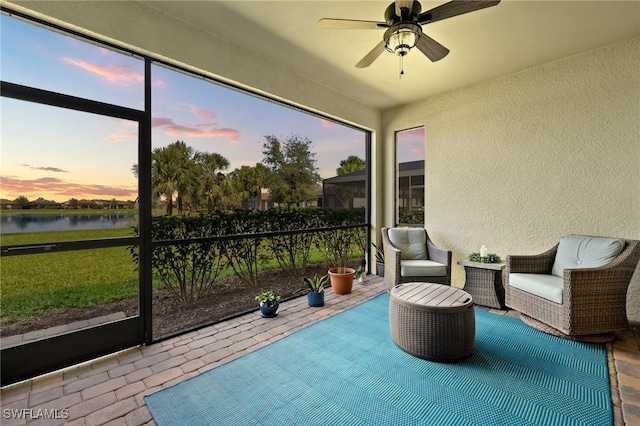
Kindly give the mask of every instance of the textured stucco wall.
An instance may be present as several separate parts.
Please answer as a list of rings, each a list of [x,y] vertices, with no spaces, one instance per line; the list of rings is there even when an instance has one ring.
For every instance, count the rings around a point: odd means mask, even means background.
[[[575,233],[640,239],[640,38],[591,52],[568,58],[493,81],[462,89],[383,112],[385,163],[385,193],[393,194],[393,131],[424,125],[426,142],[425,201],[425,224],[432,238],[439,244],[453,251],[454,263],[486,244],[490,251],[504,257],[508,254],[539,253],[554,245],[563,234]],[[465,269],[456,265],[453,270],[453,285],[463,286]],[[393,205],[385,206],[385,225],[393,224]]]

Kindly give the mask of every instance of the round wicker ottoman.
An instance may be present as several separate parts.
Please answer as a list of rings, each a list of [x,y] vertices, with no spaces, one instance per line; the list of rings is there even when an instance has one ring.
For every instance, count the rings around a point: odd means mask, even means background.
[[[389,312],[391,336],[396,345],[401,349],[414,356],[433,361],[454,361],[463,359],[473,354],[475,334],[475,316],[472,297],[463,290],[444,285],[429,283],[406,283],[395,286],[390,293],[390,308]]]

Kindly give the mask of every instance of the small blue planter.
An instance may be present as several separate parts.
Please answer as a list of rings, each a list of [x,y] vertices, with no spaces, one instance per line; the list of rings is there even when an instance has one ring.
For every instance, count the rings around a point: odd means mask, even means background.
[[[308,292],[307,295],[309,307],[320,307],[324,305],[324,292],[314,293],[316,292]]]
[[[277,311],[279,307],[279,303],[277,302],[260,302],[260,310],[263,318],[272,318],[276,316],[277,315]]]

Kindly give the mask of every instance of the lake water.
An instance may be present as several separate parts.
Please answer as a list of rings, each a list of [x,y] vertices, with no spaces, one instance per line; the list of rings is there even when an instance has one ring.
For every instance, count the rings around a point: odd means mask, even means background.
[[[103,229],[124,228],[132,226],[137,223],[138,215],[133,213],[114,213],[104,214],[100,213],[74,214],[57,213],[55,214],[4,214],[0,215],[0,234],[7,234],[30,232],[80,230]]]

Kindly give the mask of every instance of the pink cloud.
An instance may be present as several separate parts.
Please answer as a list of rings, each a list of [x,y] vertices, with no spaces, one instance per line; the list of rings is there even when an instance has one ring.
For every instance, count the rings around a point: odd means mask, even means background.
[[[402,132],[403,137],[412,138],[414,138],[422,140],[424,139],[424,128],[417,128],[415,129]]]
[[[424,146],[411,146],[410,148],[410,152],[411,152],[417,156],[420,157],[424,157],[425,153]]]
[[[144,81],[144,75],[128,66],[120,65],[114,65],[102,66],[71,58],[64,57],[63,60],[72,65],[103,77],[110,82],[125,85],[129,85],[142,82]]]
[[[217,113],[213,111],[202,109],[195,105],[188,105],[190,109],[191,113],[192,113],[200,118],[207,120],[213,120],[217,119]]]
[[[131,132],[129,133],[117,133],[111,134],[109,135],[105,138],[108,143],[116,143],[124,141],[129,139],[136,138],[137,138],[138,134],[137,132]]]
[[[50,177],[46,177],[35,179],[22,179],[14,177],[4,176],[0,179],[2,187],[2,198],[14,199],[22,194],[30,199],[40,197],[58,199],[63,201],[71,197],[78,198],[124,198],[133,199],[138,196],[137,190],[133,189],[114,186],[95,184],[84,184],[71,182],[56,178]]]
[[[164,117],[152,117],[152,126],[162,128],[167,135],[174,136],[205,137],[225,137],[232,143],[239,143],[241,134],[237,129],[223,128],[219,128],[214,124],[210,124],[206,123],[190,126],[181,125],[174,122],[173,119]]]
[[[337,127],[337,124],[331,121],[324,119],[320,119],[321,125],[324,128],[333,128]]]

